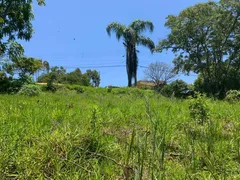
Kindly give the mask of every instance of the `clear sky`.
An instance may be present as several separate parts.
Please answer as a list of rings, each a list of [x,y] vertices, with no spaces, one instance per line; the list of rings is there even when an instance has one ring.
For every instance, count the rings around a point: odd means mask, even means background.
[[[43,7],[34,6],[35,19],[33,23],[35,32],[30,42],[22,42],[25,49],[25,55],[46,60],[53,66],[62,66],[67,67],[68,72],[74,70],[74,67],[79,67],[83,73],[88,69],[95,69],[101,73],[101,86],[113,85],[122,86],[127,86],[127,76],[125,67],[95,68],[97,66],[104,66],[125,65],[125,59],[123,56],[125,52],[122,42],[118,42],[115,36],[109,37],[106,32],[106,26],[111,22],[116,21],[127,25],[131,22],[137,19],[145,20],[149,20],[153,22],[155,26],[155,30],[152,34],[148,34],[156,44],[167,35],[168,31],[164,26],[167,16],[171,14],[177,15],[180,11],[189,6],[202,2],[207,2],[207,0],[123,0],[119,1],[109,0],[84,0],[70,0],[66,1],[62,0],[46,0],[47,5]],[[149,50],[139,47],[139,65],[146,66],[152,62],[160,61],[171,64],[174,56],[171,52],[158,53],[152,55]],[[181,76],[179,77],[189,83],[193,82],[196,76]],[[139,68],[138,73],[138,80],[144,79],[143,68]],[[84,68],[86,67],[94,67],[92,68]]]

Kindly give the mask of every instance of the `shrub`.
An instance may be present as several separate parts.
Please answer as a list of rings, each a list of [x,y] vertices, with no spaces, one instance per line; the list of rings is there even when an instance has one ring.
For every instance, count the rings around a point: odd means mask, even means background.
[[[161,90],[160,92],[163,96],[170,97],[173,95],[176,97],[182,97],[183,95],[183,93],[182,92],[189,89],[188,84],[185,82],[181,80],[176,80],[169,84],[164,86]]]
[[[240,101],[240,91],[236,90],[231,90],[226,93],[226,97],[225,100],[232,103]]]
[[[193,119],[198,121],[198,123],[202,124],[208,119],[209,115],[209,109],[208,105],[206,101],[206,96],[204,95],[199,94],[201,93],[197,93],[196,96],[196,98],[192,98],[189,105],[190,117]]]
[[[85,92],[85,90],[81,87],[77,87],[76,90],[77,93],[80,94]]]
[[[41,90],[38,86],[30,84],[26,85],[25,85],[20,89],[19,94],[21,95],[32,96],[36,96],[40,95],[41,91]]]
[[[23,80],[18,79],[16,80],[0,80],[0,93],[6,93],[13,94],[19,92],[19,91],[22,87],[24,85],[22,81]]]
[[[33,82],[33,80],[31,76],[22,76],[18,79],[13,79],[13,77],[3,77],[3,74],[2,76],[0,71],[0,93],[6,93],[13,94],[19,92],[22,87],[27,84],[32,84]]]
[[[110,93],[112,92],[113,88],[112,86],[108,86],[107,88],[107,92]]]

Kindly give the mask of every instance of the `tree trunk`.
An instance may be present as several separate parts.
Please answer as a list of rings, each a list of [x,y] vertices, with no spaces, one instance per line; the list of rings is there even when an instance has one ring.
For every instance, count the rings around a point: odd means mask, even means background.
[[[128,87],[132,87],[132,80],[131,76],[128,75]]]
[[[133,74],[135,88],[137,85],[137,73],[138,63],[138,59],[135,45],[133,45],[131,54],[132,60],[132,65],[133,69],[132,67],[133,73],[132,71]]]
[[[132,87],[132,77],[131,66],[130,68],[131,65],[127,63],[127,69],[128,83],[128,87]]]
[[[126,67],[128,79],[128,87],[132,87],[132,76],[131,65],[131,61],[130,63],[131,59],[131,56],[130,58],[131,52],[130,54],[130,49],[129,44],[126,51]]]
[[[134,75],[134,84],[136,88],[137,86],[137,77],[138,76]]]

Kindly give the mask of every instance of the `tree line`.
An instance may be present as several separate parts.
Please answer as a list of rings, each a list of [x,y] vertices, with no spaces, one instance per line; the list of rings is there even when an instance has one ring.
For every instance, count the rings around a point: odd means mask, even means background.
[[[79,68],[77,68],[71,72],[67,72],[65,68],[63,67],[54,66],[46,73],[37,78],[37,82],[42,83],[44,83],[52,81],[53,83],[68,84],[75,85],[88,86],[99,87],[100,83],[100,73],[95,70],[88,70],[84,73],[83,74]]]

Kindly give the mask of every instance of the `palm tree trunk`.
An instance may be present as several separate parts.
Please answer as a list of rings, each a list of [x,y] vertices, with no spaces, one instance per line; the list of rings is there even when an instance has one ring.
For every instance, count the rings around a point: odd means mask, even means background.
[[[134,44],[132,52],[132,60],[133,72],[134,84],[136,88],[137,85],[137,73],[138,63],[138,59],[136,50],[136,46]]]
[[[132,78],[131,63],[131,55],[130,57],[131,53],[129,45],[127,48],[126,46],[126,66],[127,70],[128,82],[128,87],[132,87]]]
[[[137,76],[134,76],[134,84],[136,88],[137,86]]]
[[[130,75],[128,75],[128,87],[132,87],[132,79]]]

